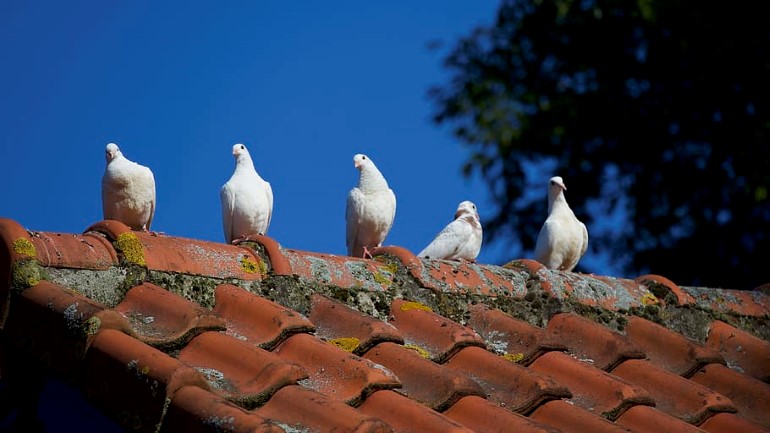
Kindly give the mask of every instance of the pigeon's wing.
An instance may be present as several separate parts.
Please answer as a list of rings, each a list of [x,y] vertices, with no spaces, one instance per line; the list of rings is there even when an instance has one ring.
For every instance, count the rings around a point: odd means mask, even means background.
[[[361,225],[361,217],[363,213],[363,208],[365,197],[361,190],[356,187],[349,192],[347,200],[345,217],[346,221],[346,244],[348,251],[348,255],[353,256],[355,251],[361,246],[356,245]]]
[[[396,209],[396,198],[395,194],[392,189],[388,189],[387,202],[388,200],[388,208],[390,212],[389,219],[389,223],[385,232],[385,236],[383,236],[383,240],[387,236],[393,225],[395,219]]]
[[[581,226],[582,230],[582,236],[583,240],[580,254],[579,258],[583,256],[587,250],[588,242],[588,235],[587,228],[584,223],[580,222],[579,222]]]
[[[222,217],[223,229],[226,242],[230,243],[234,236],[232,231],[233,229],[233,219],[235,195],[228,182],[224,185],[222,187],[220,191],[221,206],[222,210]]]
[[[154,176],[152,170],[145,166],[146,171],[146,175],[149,187],[150,195],[150,210],[148,219],[146,225],[146,230],[149,231],[153,220],[156,207],[156,193]]]
[[[535,255],[537,261],[548,267],[550,259],[553,254],[557,239],[559,228],[559,224],[552,218],[547,218],[540,231],[536,242]]]
[[[461,220],[454,220],[442,229],[430,244],[419,253],[417,257],[424,257],[436,259],[449,259],[454,258],[465,243],[470,239],[472,227],[466,222]]]
[[[264,186],[268,204],[267,223],[265,231],[265,235],[271,223],[273,210],[273,192],[270,183],[265,181]]]

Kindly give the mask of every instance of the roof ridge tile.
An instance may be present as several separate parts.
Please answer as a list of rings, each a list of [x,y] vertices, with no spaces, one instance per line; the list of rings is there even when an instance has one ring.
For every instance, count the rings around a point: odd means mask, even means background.
[[[755,336],[743,330],[734,327],[720,320],[715,320],[711,325],[705,345],[721,354],[732,368],[738,368],[749,375],[770,384],[770,342]]]

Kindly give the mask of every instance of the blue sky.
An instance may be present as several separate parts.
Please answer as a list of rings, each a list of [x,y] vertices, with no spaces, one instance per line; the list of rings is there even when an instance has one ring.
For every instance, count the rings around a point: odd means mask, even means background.
[[[269,235],[288,248],[335,254],[345,254],[344,210],[347,193],[358,181],[351,157],[356,153],[367,153],[387,178],[397,197],[396,221],[384,244],[403,246],[417,253],[451,219],[460,200],[474,200],[483,217],[493,212],[481,180],[463,178],[459,170],[468,152],[447,130],[431,123],[432,104],[425,95],[430,86],[448,80],[441,60],[459,37],[493,21],[498,2],[487,0],[465,1],[378,2],[340,1],[327,4],[239,1],[213,3],[179,2],[52,2],[48,4],[12,0],[0,3],[1,102],[0,107],[0,158],[7,187],[0,205],[0,216],[14,219],[30,230],[78,233],[102,218],[100,182],[104,167],[104,145],[118,142],[126,157],[150,167],[155,173],[158,203],[152,229],[176,236],[223,242],[219,190],[234,168],[231,146],[238,142],[248,145],[258,171],[272,186],[276,200]],[[509,243],[494,245],[485,242],[478,261],[497,264],[533,254]],[[430,51],[428,43],[439,39],[443,48]],[[548,173],[542,180],[544,201]]]

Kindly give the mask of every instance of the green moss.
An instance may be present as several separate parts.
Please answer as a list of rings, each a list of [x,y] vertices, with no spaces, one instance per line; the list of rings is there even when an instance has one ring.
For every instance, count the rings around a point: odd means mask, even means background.
[[[344,337],[342,338],[338,338],[330,340],[329,339],[329,343],[334,345],[348,352],[352,352],[357,349],[361,341],[357,338],[353,337]]]
[[[14,240],[12,246],[14,251],[18,254],[25,255],[33,258],[37,258],[37,252],[35,246],[28,240],[24,238],[21,238]]]
[[[122,252],[125,259],[130,262],[142,266],[146,266],[146,262],[144,256],[143,247],[137,236],[134,233],[128,232],[119,235],[116,240],[115,243],[116,248]]]

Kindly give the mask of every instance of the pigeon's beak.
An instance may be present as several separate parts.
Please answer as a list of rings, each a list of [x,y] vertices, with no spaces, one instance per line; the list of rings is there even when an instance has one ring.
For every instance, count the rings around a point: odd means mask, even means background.
[[[354,167],[357,169],[360,169],[361,167],[361,163],[359,161],[355,161],[354,163]]]

